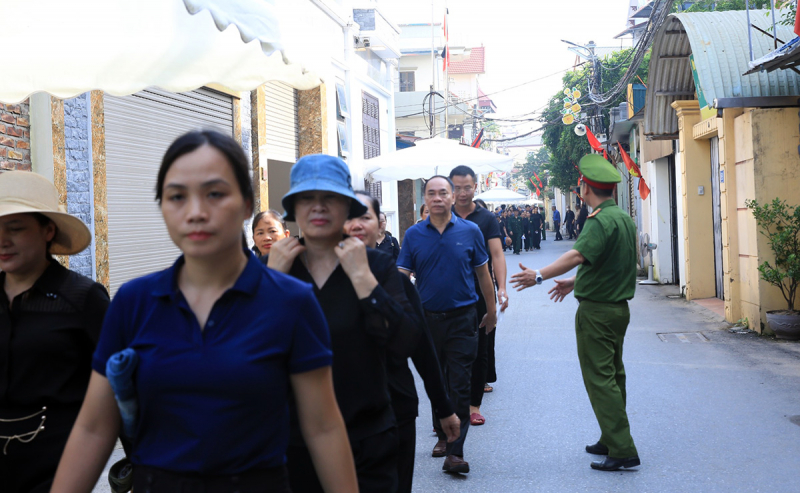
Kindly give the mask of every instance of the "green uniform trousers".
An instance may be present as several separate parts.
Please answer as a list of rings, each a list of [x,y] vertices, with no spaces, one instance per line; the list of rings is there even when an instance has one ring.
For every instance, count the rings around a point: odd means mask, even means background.
[[[622,458],[639,456],[631,435],[626,409],[626,377],[622,359],[624,338],[630,318],[629,308],[627,302],[615,303],[604,303],[582,300],[576,314],[576,334],[578,355],[585,387],[601,431],[599,442],[609,447],[609,457]]]
[[[513,253],[520,253],[522,242],[522,238],[521,240],[522,233],[520,232],[515,231],[513,237],[512,235],[512,239]]]

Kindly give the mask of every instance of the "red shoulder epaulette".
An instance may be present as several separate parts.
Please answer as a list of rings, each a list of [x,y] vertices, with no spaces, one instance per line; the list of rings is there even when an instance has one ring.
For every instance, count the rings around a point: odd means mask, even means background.
[[[602,209],[600,208],[596,208],[588,217],[588,218],[592,218],[597,215],[597,214],[601,212]]]

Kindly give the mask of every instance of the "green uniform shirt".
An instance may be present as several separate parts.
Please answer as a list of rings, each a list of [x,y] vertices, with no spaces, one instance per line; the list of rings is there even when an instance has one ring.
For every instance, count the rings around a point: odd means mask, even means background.
[[[578,268],[574,292],[575,298],[591,300],[597,302],[619,302],[634,298],[636,283],[636,228],[631,218],[615,204],[612,198],[601,204],[593,214],[587,219],[579,237],[573,248],[583,255],[586,261]]]
[[[521,218],[512,216],[508,218],[507,227],[508,230],[513,231],[516,235],[520,235],[522,232],[522,225]]]

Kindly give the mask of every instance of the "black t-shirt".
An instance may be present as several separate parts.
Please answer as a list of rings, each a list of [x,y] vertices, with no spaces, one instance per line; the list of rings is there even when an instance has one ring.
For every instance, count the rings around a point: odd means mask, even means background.
[[[92,355],[98,340],[104,316],[110,301],[107,292],[103,286],[62,266],[52,259],[50,265],[29,290],[15,297],[11,306],[3,288],[5,274],[0,271],[0,409],[17,406],[78,405],[83,401],[91,372]]]
[[[367,249],[368,264],[379,284],[367,298],[360,301],[351,282],[340,264],[335,268],[320,290],[298,255],[289,272],[291,276],[311,284],[328,323],[334,357],[332,371],[335,394],[351,441],[356,441],[382,432],[394,426],[395,420],[391,405],[386,367],[387,351],[395,352],[406,358],[412,354],[421,333],[413,307],[406,297],[401,274],[391,256],[373,249]],[[292,443],[298,444],[300,437],[298,422],[293,410],[291,437]],[[260,259],[267,265],[268,255]]]
[[[465,219],[474,223],[479,227],[484,238],[486,251],[489,256],[488,267],[491,276],[493,272],[491,252],[489,246],[489,240],[496,238],[500,239],[502,244],[503,236],[495,215],[482,207],[476,205],[474,211],[468,215]],[[481,291],[478,281],[477,274],[475,274],[475,286],[477,294],[482,297]],[[453,213],[457,215],[455,208],[453,208]]]

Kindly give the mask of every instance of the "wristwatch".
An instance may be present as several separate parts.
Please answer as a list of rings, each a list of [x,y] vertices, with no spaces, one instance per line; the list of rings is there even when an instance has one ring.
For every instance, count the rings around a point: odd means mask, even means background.
[[[539,270],[535,270],[536,278],[536,284],[538,285],[542,284],[543,280],[543,278]]]

